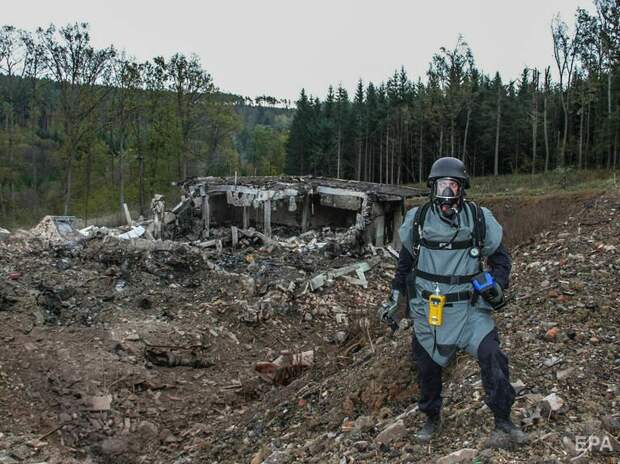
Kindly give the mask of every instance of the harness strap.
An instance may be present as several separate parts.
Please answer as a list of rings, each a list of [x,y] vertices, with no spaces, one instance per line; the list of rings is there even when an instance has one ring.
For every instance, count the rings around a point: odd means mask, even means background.
[[[486,235],[486,223],[484,215],[482,210],[479,205],[473,202],[465,202],[469,206],[474,222],[474,228],[473,232],[475,244],[479,249],[482,249]]]
[[[451,242],[445,242],[433,241],[422,238],[420,241],[420,245],[426,248],[437,250],[452,250],[469,249],[475,245],[475,241],[474,239]]]
[[[462,276],[454,275],[440,275],[428,273],[418,269],[414,271],[416,276],[428,281],[451,285],[469,284],[471,281],[477,274],[467,275],[460,275]]]
[[[468,291],[461,292],[456,292],[443,295],[446,297],[446,303],[452,303],[456,302],[461,301],[471,300],[472,296],[472,292]],[[422,298],[427,299],[435,293],[427,291],[422,291]]]
[[[413,237],[412,244],[414,251],[418,255],[414,257],[416,258],[415,264],[417,265],[417,259],[419,256],[419,248],[421,240],[421,232],[424,226],[424,223],[426,218],[427,212],[432,203],[428,202],[418,208],[414,217],[413,226],[413,231],[412,229]]]

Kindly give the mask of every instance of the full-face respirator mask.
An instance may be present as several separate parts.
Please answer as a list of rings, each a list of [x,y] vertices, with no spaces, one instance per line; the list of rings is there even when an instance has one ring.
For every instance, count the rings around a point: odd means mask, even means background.
[[[458,179],[449,177],[443,177],[435,180],[432,189],[432,198],[434,203],[438,208],[442,215],[447,218],[451,218],[457,214],[461,206],[462,202],[463,194],[460,181]]]

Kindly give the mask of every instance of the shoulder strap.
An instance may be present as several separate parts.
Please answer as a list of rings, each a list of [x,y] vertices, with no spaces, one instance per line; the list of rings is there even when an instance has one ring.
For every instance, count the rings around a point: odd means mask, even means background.
[[[419,247],[421,239],[421,232],[423,228],[426,215],[431,203],[429,201],[417,209],[413,222],[412,234],[413,234],[412,247],[415,253],[419,255]]]
[[[470,210],[474,223],[474,227],[473,231],[474,235],[474,240],[477,247],[481,250],[484,245],[484,241],[486,236],[486,226],[484,214],[482,210],[478,204],[472,201],[467,201],[466,203]]]

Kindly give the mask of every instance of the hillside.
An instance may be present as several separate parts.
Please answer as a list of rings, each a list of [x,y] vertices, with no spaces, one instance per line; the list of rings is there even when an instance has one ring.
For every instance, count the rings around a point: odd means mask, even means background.
[[[95,463],[284,463],[301,462],[342,463],[429,462],[462,448],[474,449],[475,462],[612,462],[620,448],[620,346],[618,339],[620,293],[618,289],[620,191],[613,189],[603,194],[576,194],[560,203],[562,212],[511,246],[514,263],[508,306],[496,317],[504,349],[511,359],[511,377],[519,393],[512,417],[530,434],[530,444],[520,449],[484,450],[483,445],[493,423],[485,405],[476,361],[460,354],[444,376],[445,426],[442,436],[424,447],[413,442],[412,435],[423,419],[413,406],[418,392],[410,360],[410,331],[404,322],[393,337],[375,321],[375,306],[386,296],[395,266],[394,259],[369,251],[340,253],[272,248],[250,240],[238,251],[211,252],[180,244],[157,250],[95,236],[80,247],[54,246],[23,232],[0,244],[0,339],[4,343],[0,361],[0,462]],[[315,292],[304,290],[303,282],[320,271],[378,258],[380,262],[367,273],[367,290],[341,278]],[[498,215],[527,221],[531,211],[515,202],[506,209],[500,204],[492,206]],[[600,438],[599,446],[581,453],[578,448],[582,436]],[[291,353],[288,368],[271,365],[282,352]],[[382,430],[396,422],[394,440],[383,440]],[[600,442],[611,443],[617,453],[610,455]],[[543,213],[556,205],[541,203]]]

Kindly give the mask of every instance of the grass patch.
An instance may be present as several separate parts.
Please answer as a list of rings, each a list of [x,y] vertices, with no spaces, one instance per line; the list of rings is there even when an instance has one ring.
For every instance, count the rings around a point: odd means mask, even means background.
[[[570,168],[566,168],[533,175],[529,174],[519,174],[495,176],[473,177],[471,181],[471,187],[467,192],[472,199],[490,196],[504,196],[543,195],[551,193],[583,191],[603,191],[609,189],[615,189],[620,181],[615,171],[605,170],[578,170]],[[426,184],[419,183],[410,185],[417,188],[426,189]]]

